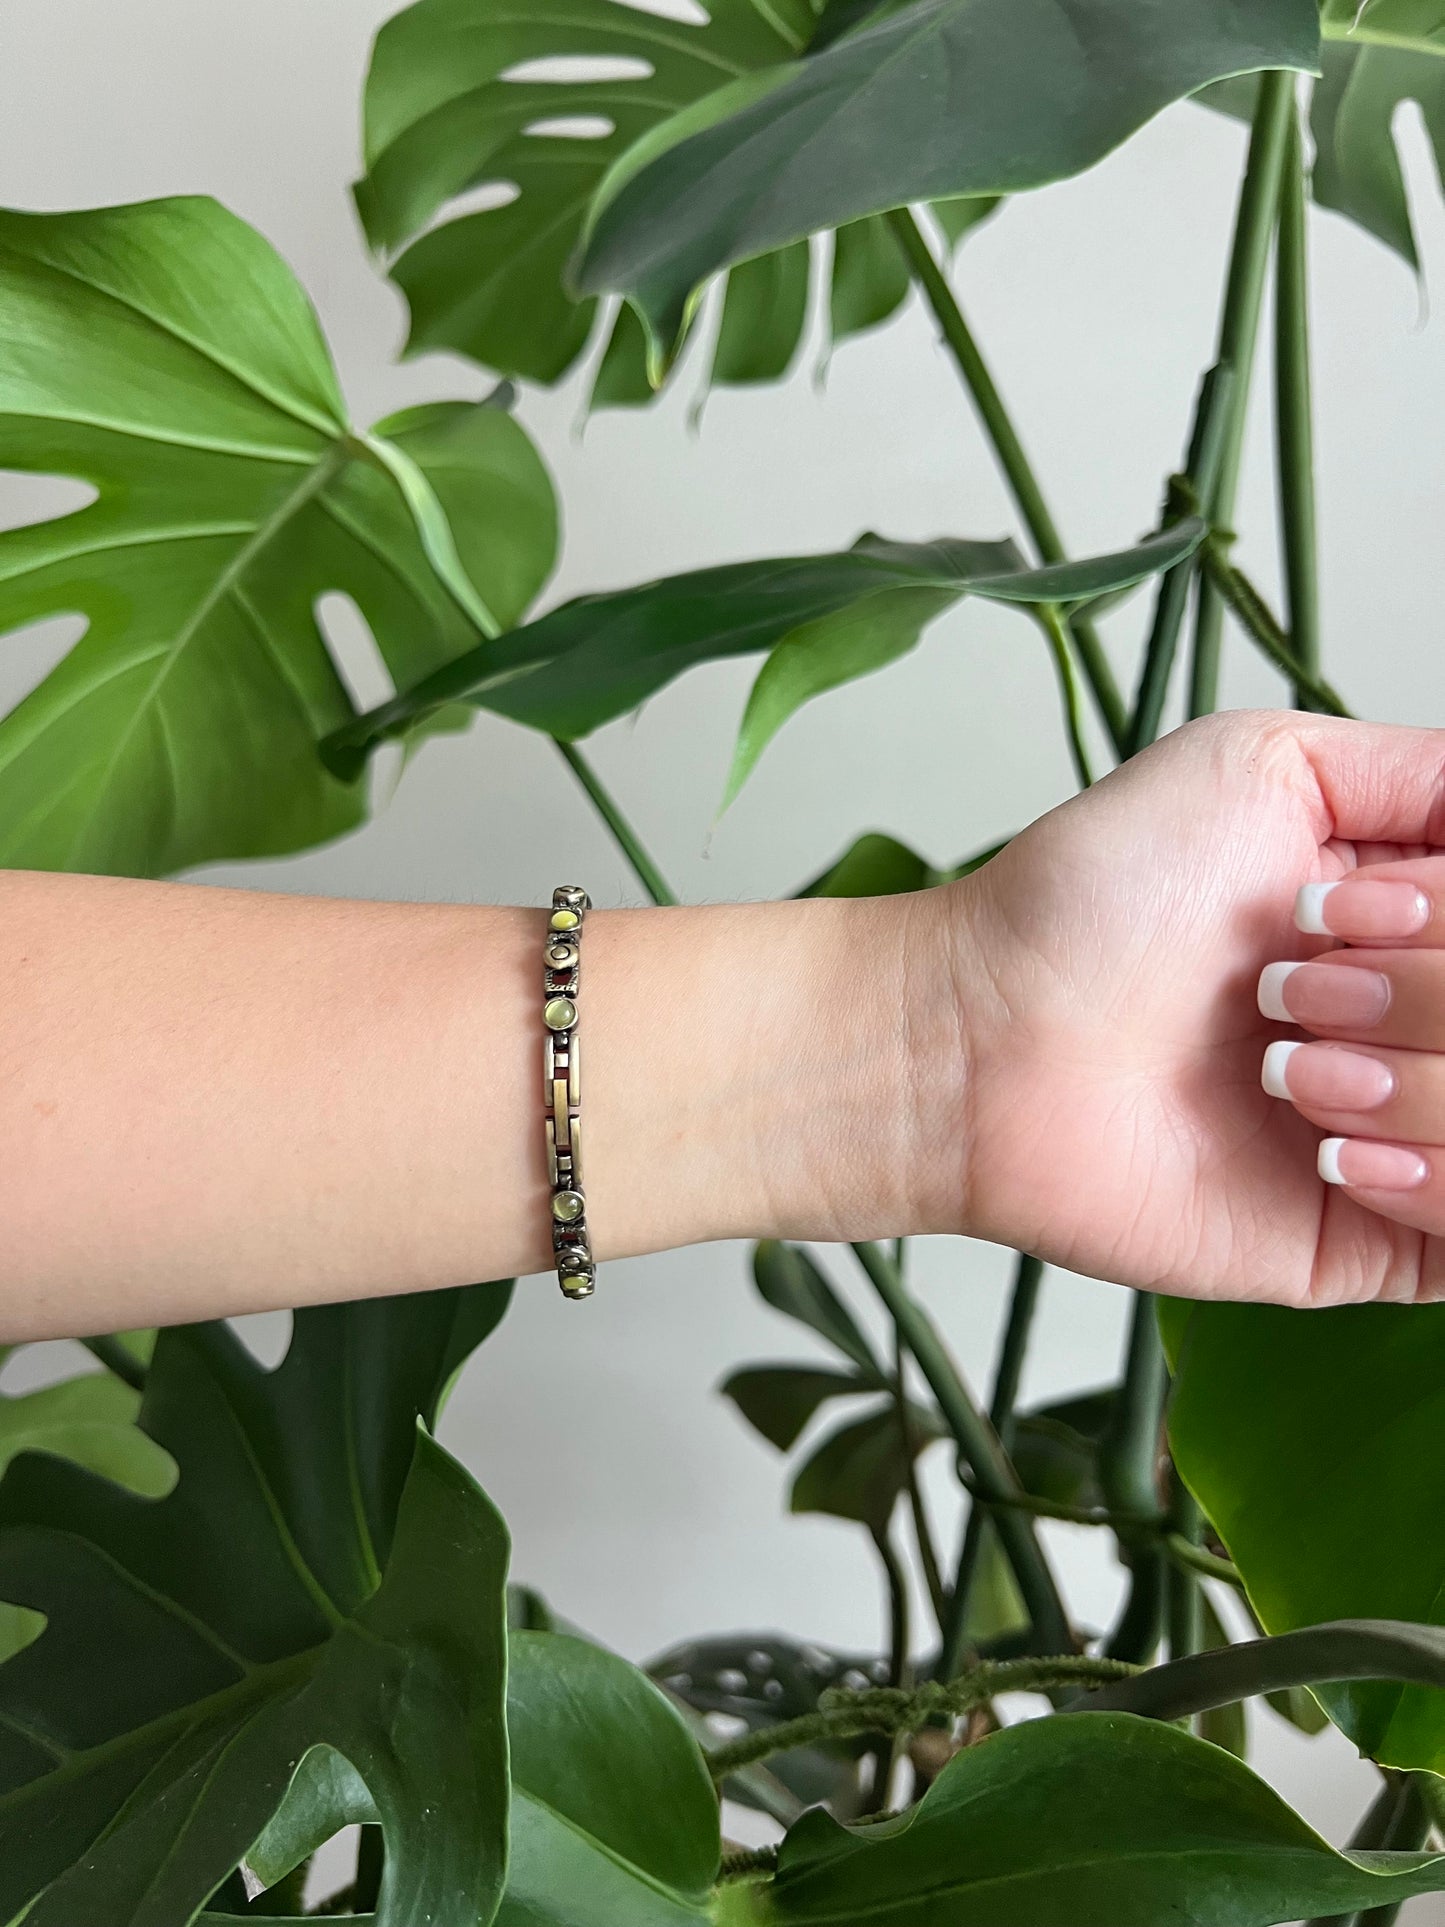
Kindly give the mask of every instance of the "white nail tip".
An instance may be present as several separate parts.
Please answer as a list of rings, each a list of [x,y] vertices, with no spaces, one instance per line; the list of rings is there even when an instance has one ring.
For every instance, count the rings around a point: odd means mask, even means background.
[[[1291,1055],[1302,1046],[1299,1041],[1281,1040],[1269,1045],[1264,1056],[1262,1068],[1262,1084],[1265,1091],[1271,1097],[1287,1099],[1291,1096],[1286,1081],[1285,1068]]]
[[[1327,1184],[1342,1185],[1347,1182],[1340,1170],[1340,1153],[1347,1141],[1344,1137],[1331,1137],[1322,1141],[1319,1146],[1317,1161],[1318,1174]]]
[[[1297,893],[1294,916],[1295,926],[1303,933],[1321,935],[1331,935],[1323,915],[1324,901],[1328,894],[1338,887],[1337,882],[1306,884]]]
[[[1258,1007],[1262,1015],[1275,1021],[1290,1022],[1294,1021],[1284,1003],[1282,995],[1283,985],[1292,972],[1300,967],[1299,962],[1275,962],[1265,967],[1260,976],[1257,993]]]

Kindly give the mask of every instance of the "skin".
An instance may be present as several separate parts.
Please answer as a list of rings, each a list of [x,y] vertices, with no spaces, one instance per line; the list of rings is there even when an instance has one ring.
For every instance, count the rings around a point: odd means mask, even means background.
[[[1235,713],[1189,725],[1034,825],[975,877],[909,898],[593,912],[586,923],[581,995],[589,1220],[598,1259],[741,1235],[829,1240],[954,1231],[1018,1246],[1082,1272],[1183,1295],[1318,1305],[1445,1294],[1445,1149],[1445,1019],[1445,793],[1445,734],[1288,714]],[[355,903],[118,880],[10,873],[0,890],[0,1343],[539,1272],[548,1262],[540,1084],[540,910]],[[1267,1044],[1308,1034],[1261,1016],[1254,995],[1265,965],[1328,954],[1338,969],[1387,969],[1394,989],[1367,1048],[1395,1053],[1399,1093],[1368,1113],[1267,1096],[1259,1077]],[[1426,892],[1430,921],[1404,944],[1300,935],[1291,919],[1297,889],[1368,869]],[[1315,1169],[1321,1133],[1393,1142],[1425,1144],[1429,1177],[1405,1192],[1325,1184]]]

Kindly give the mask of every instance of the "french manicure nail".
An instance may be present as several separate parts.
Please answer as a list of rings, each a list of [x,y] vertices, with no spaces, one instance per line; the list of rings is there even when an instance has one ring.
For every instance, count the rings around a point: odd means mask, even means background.
[[[1396,1094],[1397,1082],[1393,1069],[1383,1060],[1328,1044],[1311,1045],[1283,1039],[1268,1046],[1262,1065],[1262,1085],[1268,1094],[1318,1109],[1356,1112],[1376,1110]]]
[[[1261,1078],[1263,1089],[1272,1097],[1288,1100],[1291,1096],[1286,1077],[1286,1066],[1290,1057],[1303,1046],[1299,1041],[1280,1040],[1268,1045],[1263,1060]]]
[[[1391,991],[1389,979],[1380,971],[1327,962],[1280,962],[1267,965],[1260,975],[1257,993],[1260,1014],[1275,1021],[1344,1029],[1369,1029],[1381,1022],[1389,1007]]]
[[[1307,884],[1298,891],[1295,909],[1295,927],[1308,934],[1331,935],[1347,939],[1387,941],[1413,935],[1424,929],[1431,917],[1431,904],[1425,893],[1413,884],[1399,880],[1374,879],[1358,874],[1335,882]]]
[[[1333,1137],[1321,1142],[1318,1154],[1318,1173],[1326,1183],[1364,1189],[1405,1191],[1417,1189],[1430,1178],[1430,1167],[1426,1159],[1414,1150],[1364,1139]]]

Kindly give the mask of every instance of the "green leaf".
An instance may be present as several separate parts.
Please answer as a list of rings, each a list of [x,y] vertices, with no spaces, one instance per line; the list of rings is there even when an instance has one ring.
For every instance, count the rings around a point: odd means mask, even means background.
[[[1415,233],[1394,130],[1397,112],[1406,101],[1418,102],[1441,169],[1445,171],[1445,31],[1436,20],[1437,39],[1426,52],[1403,51],[1393,45],[1326,46],[1322,78],[1314,92],[1310,117],[1316,152],[1311,176],[1316,203],[1344,214],[1401,254],[1414,267],[1420,266]]]
[[[1038,1927],[1045,1921],[1076,1927],[1159,1927],[1164,1920],[1189,1921],[1193,1927],[1262,1927],[1307,1915],[1339,1913],[1445,1889],[1445,1856],[1420,1853],[1339,1854],[1232,1755],[1166,1725],[1118,1714],[1056,1715],[1015,1725],[954,1756],[916,1808],[897,1819],[849,1830],[815,1808],[789,1832],[759,1918],[789,1927]]]
[[[8,349],[0,370],[0,467],[77,478],[98,492],[84,509],[0,534],[0,633],[66,613],[85,617],[83,638],[0,726],[0,864],[158,875],[209,859],[283,853],[334,836],[361,820],[367,798],[328,775],[315,744],[353,712],[313,611],[327,591],[348,593],[366,618],[394,681],[405,686],[478,642],[468,594],[505,622],[517,616],[549,571],[556,538],[550,486],[525,434],[500,408],[454,403],[395,419],[389,433],[361,439],[351,431],[315,316],[287,267],[261,237],[209,199],[189,198],[67,214],[0,213],[0,300]],[[454,544],[437,500],[459,515]]]
[[[1320,14],[1324,37],[1360,45],[1377,45],[1418,52],[1445,54],[1445,18],[1432,0],[1325,0]]]
[[[790,1450],[823,1403],[834,1398],[864,1394],[877,1389],[877,1381],[871,1377],[801,1366],[745,1367],[731,1374],[718,1389],[736,1405],[745,1419],[769,1442],[782,1452]]]
[[[483,0],[422,0],[383,26],[374,48],[365,101],[366,175],[357,187],[358,206],[373,246],[394,258],[390,269],[411,310],[410,350],[452,349],[501,372],[551,383],[573,366],[593,335],[596,304],[571,288],[568,269],[598,195],[685,130],[682,114],[724,89],[747,98],[811,42],[817,23],[808,0],[756,7],[747,0],[717,0],[703,19],[677,19],[610,0],[529,0],[503,14]],[[727,278],[715,381],[774,380],[789,367],[803,336],[811,271],[805,248],[762,251]],[[900,305],[908,280],[895,243],[882,228],[847,243],[842,283],[834,286],[835,340],[887,317]],[[625,308],[613,323],[590,406],[637,406],[653,397],[644,330]],[[489,185],[499,190],[496,205],[437,221],[458,196]],[[938,213],[954,239],[993,206],[991,200],[964,214],[959,203]]]
[[[836,862],[796,893],[800,897],[863,897],[899,894],[925,889],[940,880],[941,874],[933,870],[926,860],[893,837],[873,831],[860,836]]]
[[[721,806],[724,811],[737,795],[767,744],[786,720],[811,698],[886,666],[914,647],[924,627],[968,592],[988,600],[1037,605],[1087,599],[1134,584],[1173,566],[1195,550],[1205,533],[1203,523],[1191,517],[1149,537],[1128,552],[1035,568],[1024,567],[1010,545],[950,543],[932,584],[867,590],[852,603],[799,624],[778,640],[754,683],[744,714]],[[885,544],[869,536],[853,552],[903,559],[906,545]],[[946,545],[934,544],[940,564]]]
[[[479,1488],[423,1433],[462,1342],[505,1305],[508,1287],[489,1286],[298,1312],[284,1363],[266,1372],[224,1325],[162,1332],[147,1380],[140,1424],[177,1465],[179,1480],[163,1499],[143,1499],[78,1466],[34,1454],[15,1459],[0,1486],[0,1595],[47,1617],[43,1635],[0,1667],[0,1919],[24,1910],[30,1927],[116,1927],[189,1921],[267,1829],[312,1749],[331,1748],[364,1781],[388,1836],[387,1871],[377,1920],[395,1927],[442,1915],[488,1921],[501,1888],[506,1823],[504,1528]],[[308,1767],[292,1826],[334,1832],[347,1817],[320,1804],[327,1776]],[[272,1872],[285,1855],[273,1837],[267,1849]]]
[[[1190,1309],[1177,1364],[1169,1431],[1177,1465],[1229,1549],[1261,1623],[1271,1634],[1339,1619],[1386,1619],[1445,1626],[1445,1545],[1420,1523],[1445,1513],[1445,1464],[1437,1447],[1445,1417],[1445,1307],[1383,1305],[1304,1312],[1264,1306],[1199,1304]],[[1363,1751],[1387,1765],[1445,1770],[1445,1693],[1435,1686],[1363,1683],[1318,1688],[1317,1698]]]
[[[1330,1724],[1329,1718],[1316,1697],[1308,1688],[1295,1687],[1270,1692],[1264,1696],[1271,1710],[1308,1737],[1315,1737]]]
[[[805,241],[741,264],[728,277],[711,369],[711,382],[738,385],[777,381],[787,373],[801,340],[806,315],[810,273],[810,245]]]
[[[513,1785],[510,1865],[497,1927],[573,1927],[584,1917],[588,1927],[685,1927],[708,1918],[706,1901],[720,1855],[717,1804],[702,1752],[673,1707],[641,1671],[608,1652],[562,1633],[514,1633],[507,1699]]]
[[[925,621],[967,594],[1016,603],[1066,600],[1137,583],[1189,553],[1202,536],[1202,524],[1190,519],[1119,553],[1051,567],[1028,568],[1013,543],[950,539],[904,544],[869,535],[844,552],[725,565],[609,593],[579,598],[496,640],[485,643],[327,739],[323,752],[335,771],[353,777],[377,743],[411,730],[421,718],[454,701],[473,703],[565,739],[575,739],[635,707],[687,668],[705,661],[779,648],[787,671],[764,669],[767,715],[774,728],[782,708],[839,679],[832,666],[846,658],[855,674],[912,644]],[[758,731],[752,727],[748,740],[756,754]]]
[[[816,53],[783,67],[762,97],[717,117],[642,167],[599,209],[577,275],[584,292],[614,289],[634,298],[663,342],[676,335],[694,287],[734,262],[861,217],[913,202],[1014,192],[1076,175],[1111,151],[1167,104],[1230,74],[1284,66],[1313,70],[1320,36],[1315,0],[1194,0],[1186,15],[1137,0],[916,0],[890,9]]]
[[[21,1452],[41,1452],[67,1459],[144,1497],[162,1497],[175,1482],[175,1466],[165,1451],[136,1426],[141,1396],[118,1379],[106,1373],[91,1373],[16,1396],[0,1395],[0,1474]]]
[[[499,371],[549,383],[564,374],[582,352],[593,329],[595,303],[578,300],[564,283],[590,202],[609,170],[637,141],[681,108],[726,83],[796,55],[813,29],[813,15],[804,0],[758,9],[744,0],[718,0],[701,24],[641,11],[613,0],[527,0],[502,12],[484,0],[421,0],[383,26],[374,49],[365,95],[365,175],[356,192],[367,233],[378,250],[405,248],[391,270],[412,311],[409,350],[453,349]],[[490,182],[516,189],[506,204],[433,224],[452,199]]]
[[[1025,1492],[1059,1503],[1087,1507],[1105,1504],[1098,1468],[1100,1447],[1117,1401],[1113,1387],[1020,1414],[1016,1419],[1010,1453]]]
[[[836,1429],[811,1453],[794,1476],[788,1507],[794,1514],[817,1513],[859,1522],[878,1534],[886,1532],[899,1496],[906,1489],[911,1460],[947,1432],[936,1412],[909,1401],[909,1447],[906,1451],[898,1411],[892,1401]]]
[[[589,400],[589,413],[608,407],[635,407],[650,404],[655,394],[648,372],[647,340],[640,320],[631,306],[623,302],[619,307],[595,376]]]
[[[766,1239],[755,1246],[753,1257],[754,1280],[761,1297],[775,1309],[808,1326],[857,1365],[869,1382],[880,1387],[889,1383],[866,1336],[825,1276],[799,1246]]]
[[[835,234],[830,287],[830,327],[834,342],[876,327],[896,314],[908,295],[911,278],[901,252],[884,219],[875,215],[840,226]]]
[[[959,599],[960,588],[935,587],[883,590],[791,630],[773,648],[749,694],[719,809],[724,812],[738,794],[760,756],[779,729],[803,704],[819,695],[887,666],[915,647],[925,626]]]
[[[136,1426],[141,1399],[133,1389],[107,1373],[91,1373],[22,1395],[0,1395],[0,1474],[21,1452],[39,1451],[70,1460],[142,1496],[161,1497],[175,1482],[175,1465],[168,1454]],[[0,1663],[33,1642],[45,1628],[44,1615],[0,1601]],[[127,1341],[150,1342],[154,1334],[126,1334]],[[14,1348],[0,1347],[0,1366]]]

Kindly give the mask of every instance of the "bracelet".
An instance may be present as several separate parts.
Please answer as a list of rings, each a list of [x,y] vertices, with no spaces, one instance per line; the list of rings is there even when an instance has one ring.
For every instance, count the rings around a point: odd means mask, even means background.
[[[581,1178],[580,1139],[580,1076],[577,1002],[580,978],[580,951],[584,919],[591,902],[584,890],[574,885],[555,888],[545,947],[543,984],[545,1130],[549,1179],[551,1187],[550,1216],[555,1265],[560,1289],[569,1300],[590,1297],[595,1287],[595,1266],[591,1252]]]

